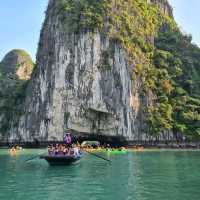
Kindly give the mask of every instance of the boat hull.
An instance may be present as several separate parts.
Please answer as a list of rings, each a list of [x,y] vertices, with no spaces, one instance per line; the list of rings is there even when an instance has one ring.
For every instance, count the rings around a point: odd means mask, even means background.
[[[74,163],[81,159],[81,156],[76,156],[78,157],[72,156],[40,156],[40,159],[44,159],[50,164],[48,165],[54,166],[63,165],[61,166],[65,165],[69,165]]]

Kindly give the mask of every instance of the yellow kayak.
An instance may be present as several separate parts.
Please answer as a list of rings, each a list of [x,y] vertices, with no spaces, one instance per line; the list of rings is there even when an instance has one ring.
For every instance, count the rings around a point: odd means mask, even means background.
[[[17,150],[15,148],[11,148],[9,151],[10,155],[12,156],[16,156],[17,154]]]

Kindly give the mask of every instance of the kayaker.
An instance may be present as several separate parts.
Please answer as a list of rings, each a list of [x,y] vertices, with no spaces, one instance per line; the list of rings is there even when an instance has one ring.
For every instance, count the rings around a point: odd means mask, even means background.
[[[107,144],[106,147],[106,151],[110,151],[111,149],[110,144]]]
[[[10,149],[10,154],[13,156],[15,156],[17,152],[14,146]]]

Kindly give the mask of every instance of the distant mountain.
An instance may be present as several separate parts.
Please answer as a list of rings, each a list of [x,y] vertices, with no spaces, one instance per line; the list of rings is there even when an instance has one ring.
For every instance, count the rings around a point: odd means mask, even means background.
[[[32,72],[34,67],[34,64],[30,56],[25,50],[15,49],[6,54],[2,61],[0,63],[0,138],[8,134],[9,131],[13,125],[17,124],[23,107],[23,103],[25,98],[25,92],[27,84],[31,77]]]
[[[24,50],[19,49],[15,49],[6,54],[2,61],[0,63],[0,73],[7,76],[10,75],[16,75],[17,78],[21,80],[26,80],[30,79],[31,74],[34,66],[33,62],[29,54]]]

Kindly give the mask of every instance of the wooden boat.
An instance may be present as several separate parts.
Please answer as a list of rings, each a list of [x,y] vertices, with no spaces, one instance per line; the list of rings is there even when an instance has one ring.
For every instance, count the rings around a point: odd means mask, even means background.
[[[40,159],[45,159],[49,164],[49,165],[53,166],[58,165],[69,165],[76,162],[82,158],[82,155],[78,156],[70,155],[49,155],[45,156],[40,156]]]

